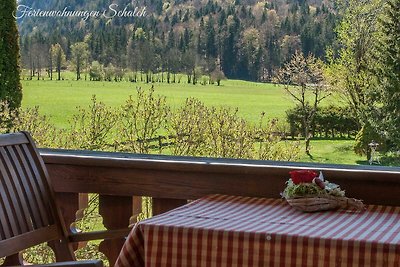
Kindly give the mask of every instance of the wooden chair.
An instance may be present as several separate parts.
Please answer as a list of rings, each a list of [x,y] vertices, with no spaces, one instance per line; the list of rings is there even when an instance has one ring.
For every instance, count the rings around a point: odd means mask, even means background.
[[[103,266],[102,262],[97,260],[87,261],[65,262],[66,261],[76,261],[71,244],[68,240],[68,233],[62,221],[60,211],[56,206],[54,194],[45,165],[30,135],[24,131],[20,133],[0,135],[0,257],[7,257],[3,265],[22,265],[20,251],[43,242],[50,242],[55,251],[57,263],[50,266]]]

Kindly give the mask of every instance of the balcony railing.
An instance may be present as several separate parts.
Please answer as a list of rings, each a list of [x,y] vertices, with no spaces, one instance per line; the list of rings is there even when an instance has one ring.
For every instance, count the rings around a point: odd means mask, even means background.
[[[103,219],[103,224],[109,231],[105,233],[86,233],[75,236],[74,241],[78,241],[105,238],[99,246],[99,250],[104,253],[112,266],[115,261],[124,242],[124,238],[108,239],[116,232],[126,233],[126,230],[116,230],[127,228],[133,214],[137,214],[141,209],[141,196],[148,196],[153,198],[152,207],[153,214],[158,214],[184,204],[189,200],[216,193],[223,194],[273,198],[279,198],[288,177],[288,172],[293,169],[310,168],[324,171],[325,177],[341,185],[346,191],[347,195],[364,200],[365,204],[376,204],[396,206],[400,206],[400,168],[372,166],[358,166],[307,164],[283,162],[227,159],[220,159],[147,155],[84,151],[50,150],[40,150],[47,166],[66,224],[71,225],[76,219],[77,212],[83,208],[87,199],[87,193],[99,193],[99,212]]]

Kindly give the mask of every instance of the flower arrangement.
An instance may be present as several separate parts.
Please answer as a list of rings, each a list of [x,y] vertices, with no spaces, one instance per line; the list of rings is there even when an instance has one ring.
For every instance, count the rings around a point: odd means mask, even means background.
[[[345,191],[341,189],[339,185],[330,182],[324,179],[322,172],[317,172],[313,170],[297,170],[289,172],[290,178],[286,183],[286,187],[281,195],[293,207],[306,212],[312,212],[317,211],[339,209],[339,208],[350,209],[363,210],[364,206],[361,200],[345,197]]]

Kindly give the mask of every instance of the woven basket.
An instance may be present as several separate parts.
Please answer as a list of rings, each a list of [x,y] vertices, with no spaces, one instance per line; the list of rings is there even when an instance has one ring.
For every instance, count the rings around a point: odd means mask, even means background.
[[[364,205],[361,200],[351,198],[343,197],[337,197],[329,195],[325,195],[323,196],[317,196],[319,197],[312,196],[308,196],[293,198],[286,198],[287,201],[292,207],[305,212],[312,212],[330,210],[341,209],[339,208],[346,209],[363,210],[365,209]]]

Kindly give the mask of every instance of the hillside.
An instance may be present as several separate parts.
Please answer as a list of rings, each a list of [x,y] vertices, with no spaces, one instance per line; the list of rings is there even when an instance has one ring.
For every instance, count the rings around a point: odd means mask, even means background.
[[[96,61],[105,66],[111,66],[121,70],[141,71],[145,73],[165,71],[171,73],[186,73],[193,76],[200,73],[209,75],[216,70],[221,70],[229,78],[259,81],[269,81],[273,75],[274,71],[290,58],[294,51],[301,50],[306,54],[311,53],[323,59],[326,46],[334,43],[334,32],[336,17],[332,4],[322,0],[280,0],[264,1],[244,0],[228,1],[222,0],[208,1],[179,0],[167,2],[159,0],[141,0],[132,2],[120,0],[96,0],[92,1],[74,0],[48,0],[44,1],[20,0],[18,4],[25,5],[33,9],[50,10],[93,11],[106,12],[108,19],[102,15],[85,19],[78,17],[25,17],[18,20],[21,37],[21,51],[23,66],[31,71],[32,75],[43,75],[44,70],[52,67],[49,52],[50,46],[59,43],[68,61],[62,66],[73,68],[71,46],[78,42],[85,42],[88,46],[88,56],[85,68],[90,68],[91,62]],[[125,9],[129,11],[146,9],[146,16],[118,16],[117,12]]]

